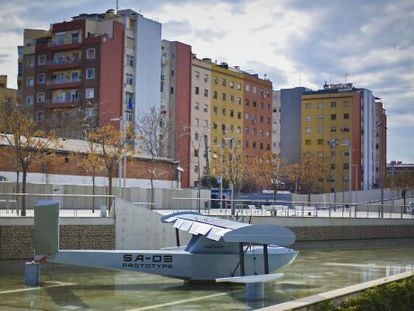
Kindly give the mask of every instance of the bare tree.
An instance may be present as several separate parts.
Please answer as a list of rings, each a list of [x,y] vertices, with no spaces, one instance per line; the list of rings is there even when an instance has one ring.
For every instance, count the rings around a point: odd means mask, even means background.
[[[169,124],[165,122],[165,111],[160,107],[156,106],[152,106],[147,113],[145,113],[141,116],[136,125],[136,129],[140,139],[140,146],[144,155],[148,155],[150,158],[150,168],[149,168],[151,192],[151,204],[154,205],[154,179],[160,176],[163,172],[157,170],[155,163],[156,158],[165,157],[165,148],[170,132],[170,128]]]
[[[133,129],[130,125],[123,133],[111,124],[101,127],[93,132],[88,132],[88,139],[90,146],[93,146],[93,150],[97,153],[99,152],[107,174],[108,180],[108,195],[111,196],[113,192],[113,178],[115,175],[116,170],[122,158],[133,151],[133,147],[130,143],[131,140],[134,140],[135,136]],[[110,212],[112,204],[112,197],[109,197],[108,209]],[[97,146],[94,145],[95,142]]]
[[[53,132],[48,134],[37,129],[37,124],[15,108],[6,112],[4,110],[1,116],[2,122],[0,126],[0,130],[6,143],[7,147],[3,149],[2,155],[10,160],[14,162],[16,170],[16,192],[19,192],[20,174],[20,169],[22,173],[22,184],[21,193],[26,193],[27,175],[29,169],[33,164],[42,162],[46,157],[50,157],[51,152],[57,147],[57,139]],[[21,199],[21,215],[26,216],[25,196],[23,195]]]

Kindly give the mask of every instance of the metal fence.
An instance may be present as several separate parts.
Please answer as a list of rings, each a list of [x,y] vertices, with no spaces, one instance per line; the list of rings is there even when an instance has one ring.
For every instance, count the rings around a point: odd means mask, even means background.
[[[60,203],[60,217],[107,217],[113,214],[109,212],[114,209],[116,200],[114,195],[96,195],[74,194],[53,194],[31,193],[0,193],[0,217],[16,217],[22,215],[22,209],[24,204],[26,217],[34,217],[34,207],[39,200],[58,200]],[[111,208],[107,207],[111,204]]]

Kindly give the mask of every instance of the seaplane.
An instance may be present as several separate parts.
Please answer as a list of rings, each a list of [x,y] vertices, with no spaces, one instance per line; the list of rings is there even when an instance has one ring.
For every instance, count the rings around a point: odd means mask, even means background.
[[[161,222],[171,224],[175,229],[177,245],[157,250],[63,250],[59,249],[59,203],[54,200],[44,200],[38,202],[35,208],[35,260],[56,263],[114,269],[136,271],[161,275],[167,277],[180,279],[190,282],[204,281],[241,283],[262,282],[268,282],[280,278],[283,274],[275,272],[281,268],[290,264],[296,258],[298,251],[284,247],[295,243],[295,234],[287,228],[270,224],[250,224],[207,216],[194,212],[178,212],[159,217]],[[187,245],[180,245],[180,238],[179,231],[183,231],[192,235]]]

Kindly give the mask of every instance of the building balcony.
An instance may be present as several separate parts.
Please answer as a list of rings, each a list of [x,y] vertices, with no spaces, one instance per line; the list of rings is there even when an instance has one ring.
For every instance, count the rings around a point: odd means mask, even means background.
[[[71,108],[80,106],[80,99],[76,99],[72,100],[71,101],[60,98],[55,98],[50,101],[51,100],[46,100],[46,101],[42,103],[38,103],[34,105],[35,109],[35,110],[50,109],[60,109]]]
[[[63,57],[60,58],[47,63],[47,69],[50,70],[57,70],[70,69],[75,68],[80,66],[81,62],[81,60],[77,58]]]
[[[57,80],[48,80],[46,84],[48,89],[57,89],[76,88],[80,86],[81,80],[79,77],[78,79],[74,79],[70,80],[71,79]]]

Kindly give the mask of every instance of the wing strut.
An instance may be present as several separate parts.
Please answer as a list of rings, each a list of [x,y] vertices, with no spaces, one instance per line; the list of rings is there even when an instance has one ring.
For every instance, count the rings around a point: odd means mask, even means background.
[[[264,272],[265,274],[269,274],[269,270],[268,257],[268,246],[267,244],[263,244],[263,250],[264,266]]]
[[[240,242],[239,244],[239,248],[240,264],[240,276],[245,276],[245,272],[244,257],[243,242]]]
[[[175,229],[176,237],[176,242],[178,248],[180,246],[180,244],[179,229],[177,228]]]

